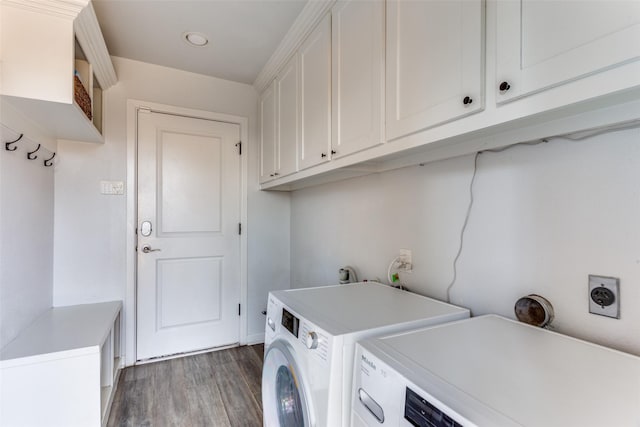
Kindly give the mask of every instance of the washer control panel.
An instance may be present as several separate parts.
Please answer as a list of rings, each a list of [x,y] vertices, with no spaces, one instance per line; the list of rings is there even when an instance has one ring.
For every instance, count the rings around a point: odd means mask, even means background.
[[[330,335],[320,328],[313,324],[285,305],[277,298],[270,294],[268,300],[266,326],[265,327],[265,346],[268,346],[271,342],[279,337],[286,338],[292,343],[297,342],[304,348],[301,350],[313,355],[318,360],[326,364],[331,356],[332,341]]]
[[[359,426],[376,427],[381,424],[394,426],[407,425],[422,427],[472,427],[476,425],[449,408],[382,360],[373,353],[358,343],[356,349],[352,395],[352,423]]]
[[[330,344],[328,336],[321,330],[309,322],[303,319],[300,331],[300,339],[309,352],[319,359],[326,362],[328,359],[330,351]]]

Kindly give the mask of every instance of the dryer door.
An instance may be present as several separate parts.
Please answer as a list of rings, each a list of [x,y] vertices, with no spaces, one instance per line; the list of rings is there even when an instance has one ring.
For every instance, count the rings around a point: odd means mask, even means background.
[[[276,340],[269,347],[266,353],[263,367],[262,380],[262,396],[264,423],[265,427],[308,427],[313,425],[310,416],[311,412],[305,382],[294,356],[294,351],[290,345],[281,340]]]

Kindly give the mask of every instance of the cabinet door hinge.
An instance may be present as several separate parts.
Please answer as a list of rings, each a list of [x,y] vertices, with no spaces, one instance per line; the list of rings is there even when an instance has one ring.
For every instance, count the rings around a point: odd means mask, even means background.
[[[242,233],[242,226],[240,222],[238,225],[238,234],[241,235]]]
[[[242,315],[241,314],[241,304],[238,304],[238,316]]]
[[[238,147],[238,154],[241,155],[242,155],[242,142],[240,141],[234,145],[237,147]]]

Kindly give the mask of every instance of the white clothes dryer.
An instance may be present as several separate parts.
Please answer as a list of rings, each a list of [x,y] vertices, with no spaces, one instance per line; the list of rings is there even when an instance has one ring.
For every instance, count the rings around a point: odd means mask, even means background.
[[[265,356],[262,378],[262,394],[264,425],[268,427],[336,427],[348,425],[351,401],[350,397],[355,346],[356,341],[364,338],[414,329],[469,317],[468,310],[402,290],[372,282],[345,285],[278,291],[269,293],[265,338]]]
[[[494,315],[487,315],[385,337],[363,340],[356,345],[353,392],[352,427],[463,427],[613,426],[620,427],[640,426],[640,358],[614,350]]]

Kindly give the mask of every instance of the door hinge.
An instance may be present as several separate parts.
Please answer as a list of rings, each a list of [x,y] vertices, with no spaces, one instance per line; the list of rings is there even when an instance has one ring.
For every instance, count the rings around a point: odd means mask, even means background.
[[[238,147],[238,154],[241,155],[242,155],[242,143],[241,141],[237,143],[236,142],[235,146]]]
[[[238,225],[238,234],[241,235],[242,233],[242,226],[240,222]]]
[[[238,304],[238,316],[242,315],[241,314],[241,304]]]

